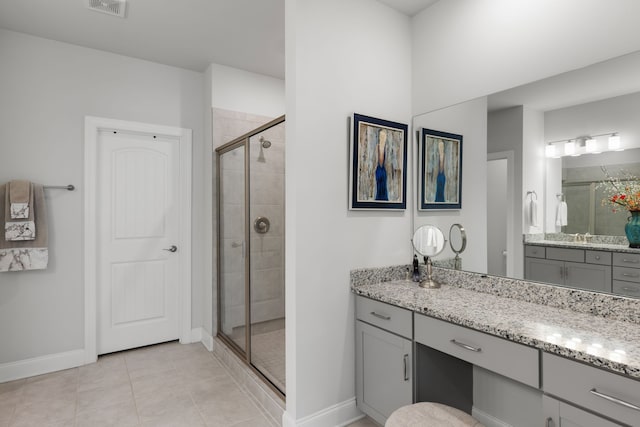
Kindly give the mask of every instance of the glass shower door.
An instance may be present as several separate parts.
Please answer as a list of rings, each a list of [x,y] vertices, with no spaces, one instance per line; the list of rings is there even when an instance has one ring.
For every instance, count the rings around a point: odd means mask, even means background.
[[[284,176],[285,123],[281,122],[250,137],[249,142],[249,162],[250,168],[249,181],[250,243],[251,251],[250,255],[251,335],[250,356],[251,364],[285,395],[285,300],[284,277],[284,219],[285,205]]]
[[[245,172],[245,147],[244,144],[234,147],[230,147],[229,151],[220,154],[219,159],[219,216],[219,275],[220,285],[219,290],[220,306],[219,319],[221,332],[243,351],[247,352],[247,319],[245,307],[246,303],[246,270],[245,213],[246,209]]]

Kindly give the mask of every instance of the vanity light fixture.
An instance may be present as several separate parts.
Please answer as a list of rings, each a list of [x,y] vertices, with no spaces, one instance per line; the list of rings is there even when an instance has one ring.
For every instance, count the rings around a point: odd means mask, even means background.
[[[608,133],[593,135],[586,135],[577,137],[574,139],[550,141],[545,144],[545,157],[550,158],[559,158],[565,156],[579,156],[583,154],[597,154],[606,151],[623,151],[621,143],[621,138],[617,132]],[[602,143],[598,144],[598,137],[603,137],[608,136],[608,143],[605,147]]]
[[[621,143],[620,136],[616,133],[614,133],[609,136],[608,141],[608,146],[609,150],[616,151],[624,151],[621,147]]]

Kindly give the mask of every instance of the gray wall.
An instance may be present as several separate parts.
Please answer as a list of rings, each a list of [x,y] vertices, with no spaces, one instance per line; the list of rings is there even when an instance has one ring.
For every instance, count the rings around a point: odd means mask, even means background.
[[[83,162],[84,116],[88,115],[182,127],[193,129],[193,230],[203,230],[204,205],[211,202],[211,196],[203,193],[204,148],[203,143],[203,74],[7,31],[0,30],[0,152],[0,183],[21,178],[45,184],[75,184],[78,191],[47,190],[50,230],[50,267],[44,271],[0,273],[0,363],[15,361],[84,348],[83,222]],[[196,231],[193,235],[192,296],[193,300],[192,325],[201,327],[203,268],[203,238]]]

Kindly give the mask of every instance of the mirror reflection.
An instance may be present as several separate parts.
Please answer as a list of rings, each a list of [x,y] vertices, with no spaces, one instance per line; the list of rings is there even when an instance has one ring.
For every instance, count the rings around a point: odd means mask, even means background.
[[[624,232],[629,212],[623,209],[616,213],[602,200],[606,195],[600,184],[605,178],[601,169],[603,165],[614,175],[624,172],[640,177],[640,123],[637,119],[640,103],[640,52],[631,54],[436,111],[415,116],[413,122],[414,129],[427,128],[462,134],[469,143],[465,147],[465,157],[478,159],[483,154],[487,155],[486,169],[478,161],[465,165],[464,174],[469,177],[486,175],[487,183],[466,181],[462,194],[462,210],[434,212],[427,215],[414,209],[414,224],[428,222],[443,226],[462,221],[474,238],[465,258],[466,270],[634,296],[640,296],[640,283],[616,279],[618,253],[636,256],[640,265],[640,251],[631,251]],[[486,141],[484,153],[469,151],[477,148],[470,141],[480,146]],[[595,284],[589,283],[596,276],[603,278]],[[452,252],[457,241],[451,236]]]
[[[467,240],[465,228],[460,224],[455,223],[450,227],[449,236],[449,241],[451,249],[455,253],[454,264],[454,269],[458,270],[462,270],[462,260],[460,255],[465,249]]]
[[[446,240],[442,231],[437,227],[433,225],[424,225],[415,230],[412,240],[414,250],[425,258],[426,266],[426,277],[420,283],[420,287],[435,289],[442,285],[433,278],[432,263],[432,259],[443,251],[445,246]],[[417,266],[417,260],[414,255],[414,280],[416,280]]]
[[[442,231],[438,227],[431,225],[423,225],[416,230],[412,240],[414,248],[419,254],[425,257],[433,257],[441,253],[444,249],[446,240]]]

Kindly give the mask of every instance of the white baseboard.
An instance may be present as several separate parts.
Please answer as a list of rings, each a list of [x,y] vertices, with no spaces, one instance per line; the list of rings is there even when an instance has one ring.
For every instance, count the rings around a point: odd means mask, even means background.
[[[473,407],[472,410],[472,416],[476,419],[486,427],[512,427],[511,425],[480,410]]]
[[[202,342],[202,332],[203,328],[199,327],[200,328],[193,328],[191,331],[191,336],[190,343]]]
[[[345,426],[363,417],[361,412],[356,407],[356,402],[355,397],[348,400],[324,409],[308,416],[302,418],[298,420],[294,420],[286,411],[283,413],[282,422],[282,427],[316,427],[339,426]]]
[[[195,343],[200,342],[206,347],[208,351],[213,351],[214,342],[213,338],[204,328],[200,327],[198,328],[193,328],[191,331],[191,343]]]
[[[201,328],[202,330],[201,336],[202,335],[201,341],[208,351],[212,352],[214,348],[214,340],[212,336],[203,328]]]
[[[0,364],[0,383],[43,374],[76,367],[85,364],[85,350],[81,349],[38,357]]]

